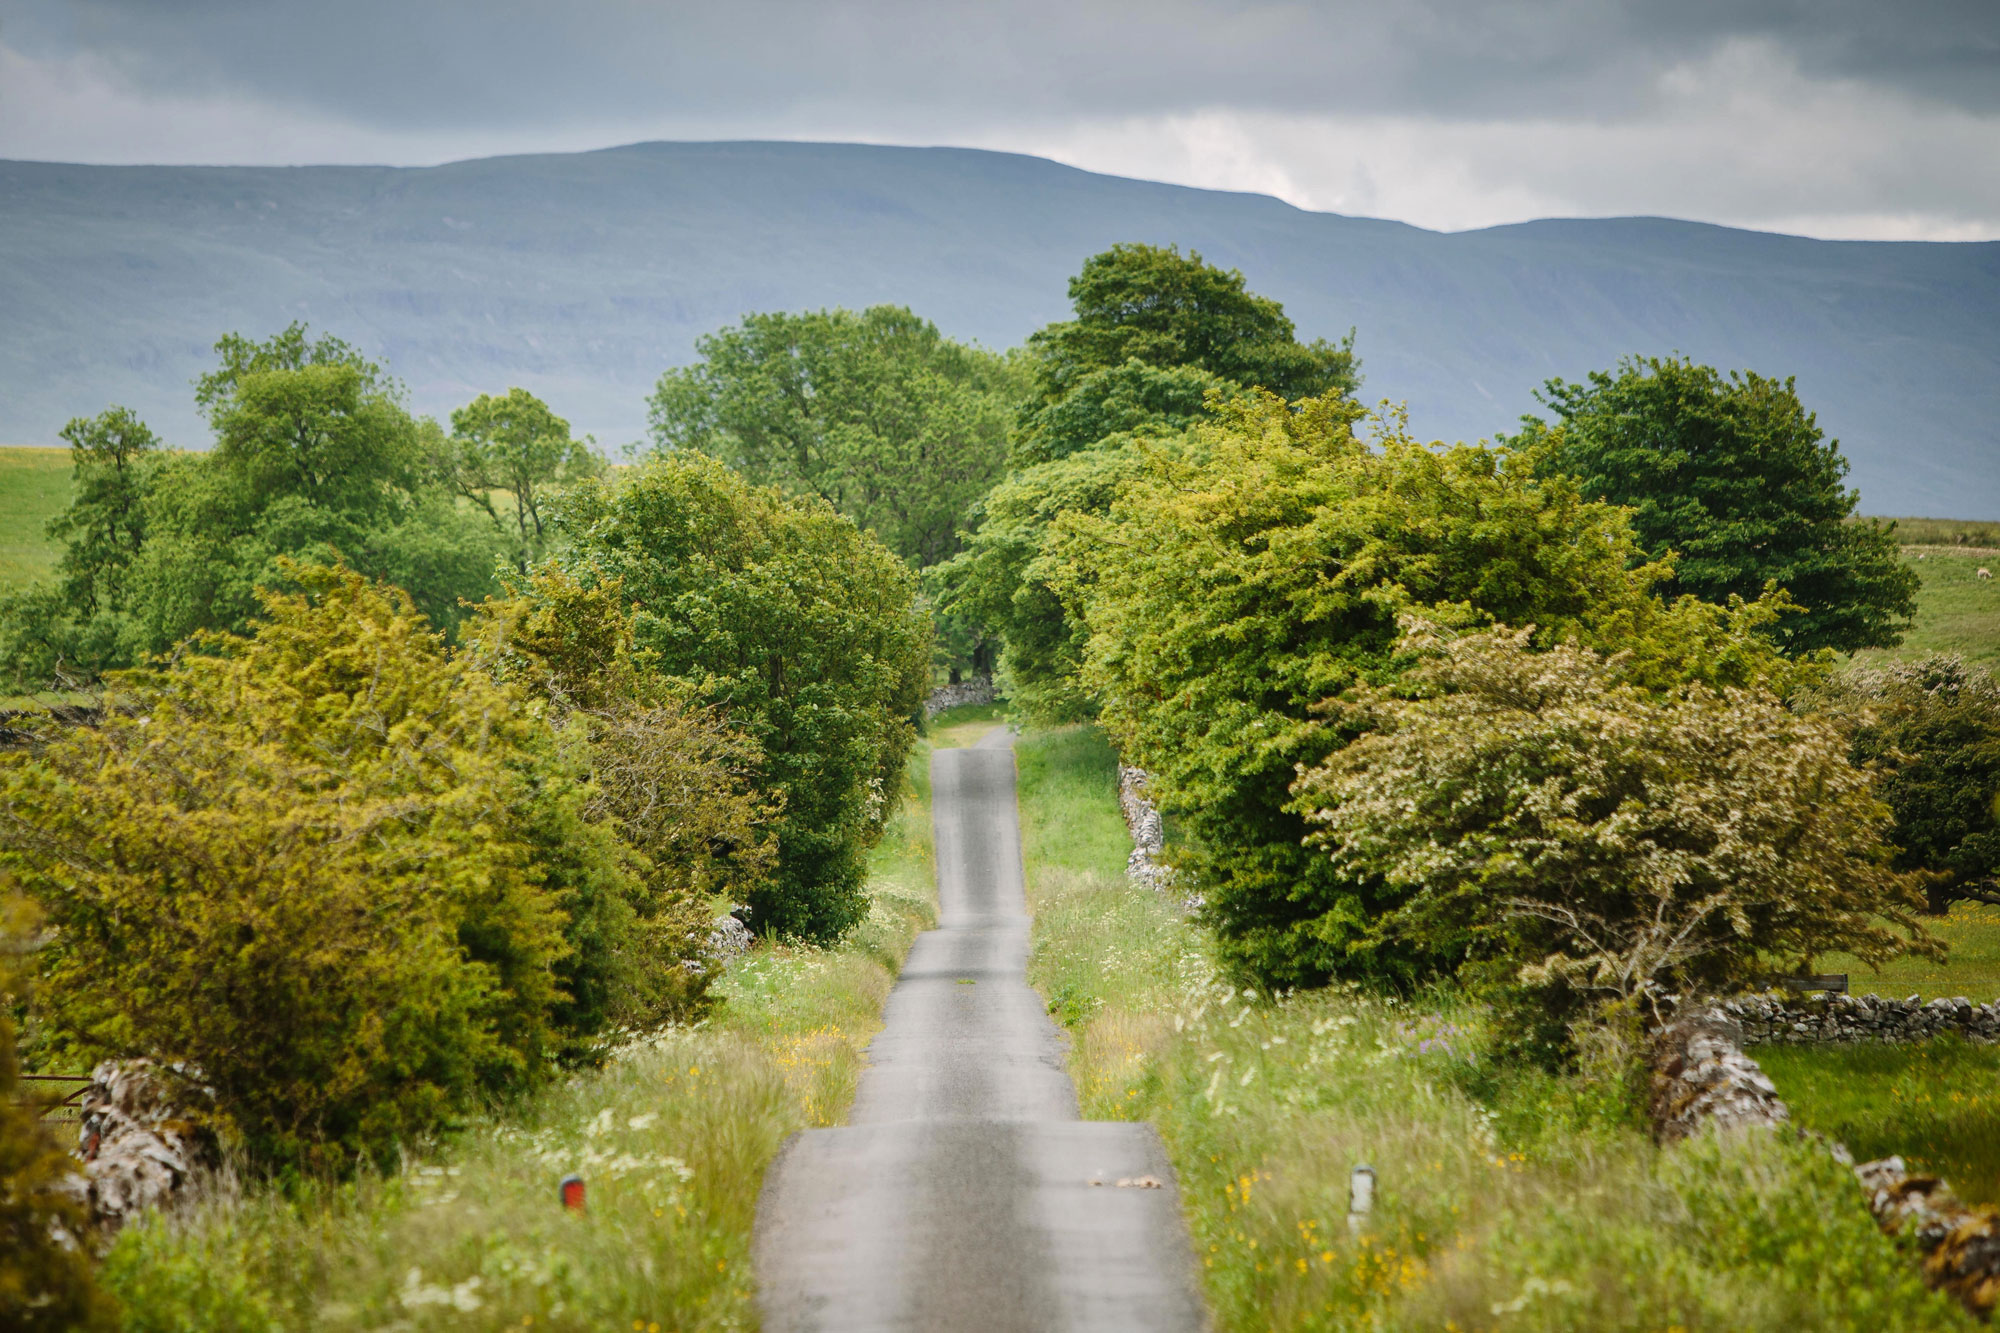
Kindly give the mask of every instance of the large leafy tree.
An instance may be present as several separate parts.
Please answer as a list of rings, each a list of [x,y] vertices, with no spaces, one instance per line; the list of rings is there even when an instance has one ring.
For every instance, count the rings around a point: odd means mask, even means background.
[[[1349,687],[1395,677],[1398,615],[1418,607],[1454,626],[1495,622],[1534,625],[1541,644],[1579,636],[1638,648],[1650,679],[1705,673],[1739,685],[1780,660],[1767,641],[1738,642],[1726,613],[1691,601],[1664,608],[1647,591],[1664,570],[1643,564],[1618,510],[1583,498],[1569,478],[1537,476],[1527,459],[1498,448],[1424,448],[1388,419],[1372,441],[1357,432],[1361,409],[1334,393],[1293,406],[1267,393],[1230,405],[1178,443],[1143,446],[1141,467],[1120,485],[1105,517],[1071,512],[1058,519],[1058,587],[1088,628],[1082,675],[1123,755],[1153,774],[1153,787],[1188,837],[1178,854],[1198,882],[1227,953],[1246,970],[1275,985],[1312,984],[1334,975],[1410,977],[1453,960],[1375,929],[1399,894],[1382,880],[1351,876],[1303,846],[1309,828],[1289,789],[1301,767],[1316,765],[1354,736],[1321,707]]]
[[[1849,465],[1798,399],[1793,384],[1739,371],[1728,376],[1684,358],[1632,358],[1579,384],[1551,379],[1539,395],[1559,419],[1559,430],[1531,417],[1521,440],[1546,448],[1548,465],[1577,475],[1587,494],[1632,508],[1632,530],[1649,556],[1676,555],[1675,590],[1720,603],[1733,594],[1751,600],[1770,582],[1786,590],[1801,607],[1772,630],[1791,651],[1894,646],[1914,614],[1917,576],[1900,562],[1891,526],[1855,519],[1858,493],[1842,485]]]
[[[664,374],[649,404],[653,438],[663,450],[692,449],[724,460],[755,482],[822,498],[917,568],[937,563],[955,552],[971,506],[997,478],[1005,464],[1008,416],[1018,393],[1018,376],[1005,359],[949,340],[930,322],[901,307],[874,306],[860,312],[759,313],[698,341],[699,363]]]
[[[624,478],[582,484],[568,494],[557,517],[563,567],[585,587],[614,581],[630,604],[634,650],[676,698],[720,709],[759,747],[756,782],[783,806],[773,817],[777,859],[771,876],[749,892],[753,926],[769,933],[824,940],[837,937],[865,914],[865,852],[879,835],[914,736],[913,723],[928,679],[930,624],[915,596],[915,576],[904,562],[821,500],[753,485],[716,459],[680,450],[648,461]]]
[[[341,563],[405,589],[435,624],[452,627],[462,617],[461,603],[491,590],[496,559],[509,543],[493,526],[462,510],[439,479],[396,384],[376,365],[336,337],[309,338],[300,324],[260,342],[230,333],[217,342],[218,367],[198,381],[195,397],[214,430],[215,447],[207,453],[167,453],[133,414],[119,407],[66,427],[77,480],[72,504],[50,529],[66,545],[56,580],[0,603],[0,667],[24,684],[46,684],[54,676],[87,678],[165,650],[192,632],[209,629],[244,631],[259,612],[259,589],[286,585],[286,562]]]
[[[1343,702],[1342,718],[1364,734],[1302,775],[1294,790],[1314,831],[1309,839],[1347,879],[1381,883],[1395,904],[1379,931],[1487,960],[1548,1019],[1567,1019],[1592,1000],[1656,1011],[1664,996],[1737,986],[1780,965],[1809,969],[1816,956],[1844,950],[1876,965],[1907,950],[1940,951],[1915,922],[1916,880],[1891,868],[1887,815],[1832,720],[1796,713],[1762,687],[1647,691],[1627,677],[1633,660],[1565,643],[1535,652],[1527,630],[1494,629],[1455,636],[1418,623],[1402,645],[1418,662],[1394,687],[1363,687]]]
[[[1262,388],[1289,400],[1359,388],[1358,369],[1350,337],[1337,345],[1321,339],[1304,345],[1279,302],[1248,292],[1243,274],[1209,265],[1198,253],[1141,244],[1120,244],[1087,260],[1068,286],[1075,317],[1032,334],[1038,397],[1043,405],[1059,404],[1093,375],[1117,370],[1132,361],[1155,368],[1190,367],[1239,385]]]
[[[930,579],[939,602],[1001,637],[1012,697],[1039,718],[1066,719],[1089,713],[1091,702],[1075,676],[1084,632],[1054,590],[1053,519],[1064,511],[1103,513],[1118,477],[1131,469],[1138,441],[1171,438],[1201,420],[1209,409],[1259,387],[1287,399],[1356,391],[1360,379],[1351,341],[1302,343],[1279,302],[1247,291],[1242,273],[1218,269],[1194,253],[1143,245],[1120,245],[1088,259],[1069,287],[1075,318],[1044,327],[1028,340],[1034,391],[1018,412],[1011,443],[1014,470],[981,507],[966,551]]]

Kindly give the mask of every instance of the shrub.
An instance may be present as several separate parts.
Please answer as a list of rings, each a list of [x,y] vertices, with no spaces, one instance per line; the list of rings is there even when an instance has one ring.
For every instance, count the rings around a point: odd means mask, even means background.
[[[1630,1007],[1653,1005],[1662,995],[1741,984],[1777,962],[1809,968],[1815,956],[1841,949],[1876,964],[1906,949],[1938,951],[1909,913],[1919,900],[1912,878],[1889,868],[1888,818],[1832,723],[1792,713],[1765,690],[1693,687],[1655,697],[1620,680],[1623,661],[1568,644],[1533,653],[1528,632],[1499,629],[1450,637],[1419,625],[1403,646],[1422,657],[1396,689],[1360,689],[1345,703],[1367,734],[1300,776],[1295,792],[1316,830],[1309,840],[1347,877],[1383,883],[1401,903],[1379,929],[1442,950],[1503,958],[1522,985],[1551,996],[1583,994]]]
[[[567,496],[559,520],[563,567],[588,586],[615,580],[630,604],[635,659],[674,698],[723,710],[759,749],[756,784],[783,803],[772,817],[777,852],[773,873],[749,891],[753,925],[766,932],[823,941],[837,937],[865,915],[864,852],[878,837],[910,746],[929,670],[930,630],[907,565],[819,499],[788,499],[775,490],[753,486],[715,460],[693,453],[676,453],[646,463],[615,483],[585,483]]]
[[[556,1039],[550,1020],[563,924],[522,826],[529,799],[517,761],[532,737],[519,697],[467,662],[453,662],[406,597],[346,571],[293,569],[306,593],[263,597],[267,620],[252,637],[208,636],[156,672],[114,681],[100,728],[68,730],[0,766],[0,851],[50,916],[50,1011],[82,1054],[146,1055],[196,1066],[254,1159],[282,1168],[341,1168],[360,1157],[388,1160],[399,1141],[432,1129],[485,1094],[536,1080]]]

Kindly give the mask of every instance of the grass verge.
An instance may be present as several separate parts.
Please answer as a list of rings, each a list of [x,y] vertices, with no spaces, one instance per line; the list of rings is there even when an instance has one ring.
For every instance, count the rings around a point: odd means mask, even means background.
[[[1103,842],[1118,825],[1110,753],[1087,731],[1032,732],[1019,742],[1024,844],[1036,928],[1030,974],[1072,1036],[1071,1064],[1087,1116],[1153,1121],[1175,1165],[1210,1303],[1220,1329],[1871,1330],[1973,1327],[1955,1305],[1923,1289],[1914,1261],[1874,1228],[1851,1176],[1818,1147],[1767,1135],[1660,1151],[1630,1122],[1622,1089],[1606,1082],[1496,1070],[1485,1057],[1484,1014],[1449,996],[1414,1006],[1335,991],[1274,997],[1239,988],[1217,972],[1205,937],[1157,894],[1130,886]],[[1376,1208],[1354,1233],[1347,1225],[1349,1171],[1364,1161],[1377,1172]]]
[[[635,1042],[600,1071],[578,1075],[510,1114],[470,1126],[446,1145],[412,1157],[399,1173],[286,1197],[271,1191],[211,1200],[185,1218],[153,1218],[124,1232],[106,1261],[103,1275],[134,1331],[418,1329],[715,1330],[755,1327],[750,1242],[762,1174],[789,1133],[843,1118],[888,991],[914,936],[936,922],[925,745],[912,758],[904,802],[873,857],[869,919],[837,950],[762,947],[734,963],[715,988],[721,1002],[708,1020]],[[586,1179],[589,1208],[579,1216],[557,1206],[557,1182],[573,1171]]]

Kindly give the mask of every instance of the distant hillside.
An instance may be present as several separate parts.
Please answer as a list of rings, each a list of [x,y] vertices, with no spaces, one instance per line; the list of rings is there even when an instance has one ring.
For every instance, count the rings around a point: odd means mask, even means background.
[[[1308,338],[1358,328],[1368,397],[1408,400],[1418,432],[1455,440],[1510,429],[1541,379],[1609,366],[1620,354],[1682,351],[1719,365],[1790,375],[1850,456],[1867,511],[2000,518],[2000,244],[1828,243],[1657,219],[1547,221],[1459,234],[1298,210],[1271,198],[1181,188],[1085,173],[1034,158],[974,151],[767,143],[641,145],[592,153],[478,160],[429,169],[100,167],[0,162],[0,442],[46,444],[66,418],[125,402],[178,444],[204,444],[188,391],[221,331],[265,334],[298,317],[384,356],[422,411],[441,414],[478,392],[524,384],[607,445],[643,434],[643,400],[661,369],[690,360],[694,337],[756,309],[907,303],[954,335],[1004,347],[1066,311],[1064,282],[1084,257],[1122,239],[1181,244],[1245,272],[1253,289],[1281,299]]]

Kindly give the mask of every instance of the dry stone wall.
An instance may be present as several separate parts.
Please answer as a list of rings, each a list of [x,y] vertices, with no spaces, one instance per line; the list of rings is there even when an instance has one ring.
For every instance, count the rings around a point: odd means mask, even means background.
[[[991,676],[977,676],[971,679],[936,689],[926,698],[924,706],[925,717],[929,719],[950,708],[966,705],[993,703],[997,698],[994,681]]]
[[[1914,995],[1901,1000],[1873,995],[1821,994],[1765,994],[1738,997],[1722,1002],[1719,1008],[1740,1025],[1743,1045],[1845,1042],[1911,1042],[1951,1033],[1977,1040],[2000,1040],[2000,1001],[1978,1006],[1963,997],[1923,1001]]]

